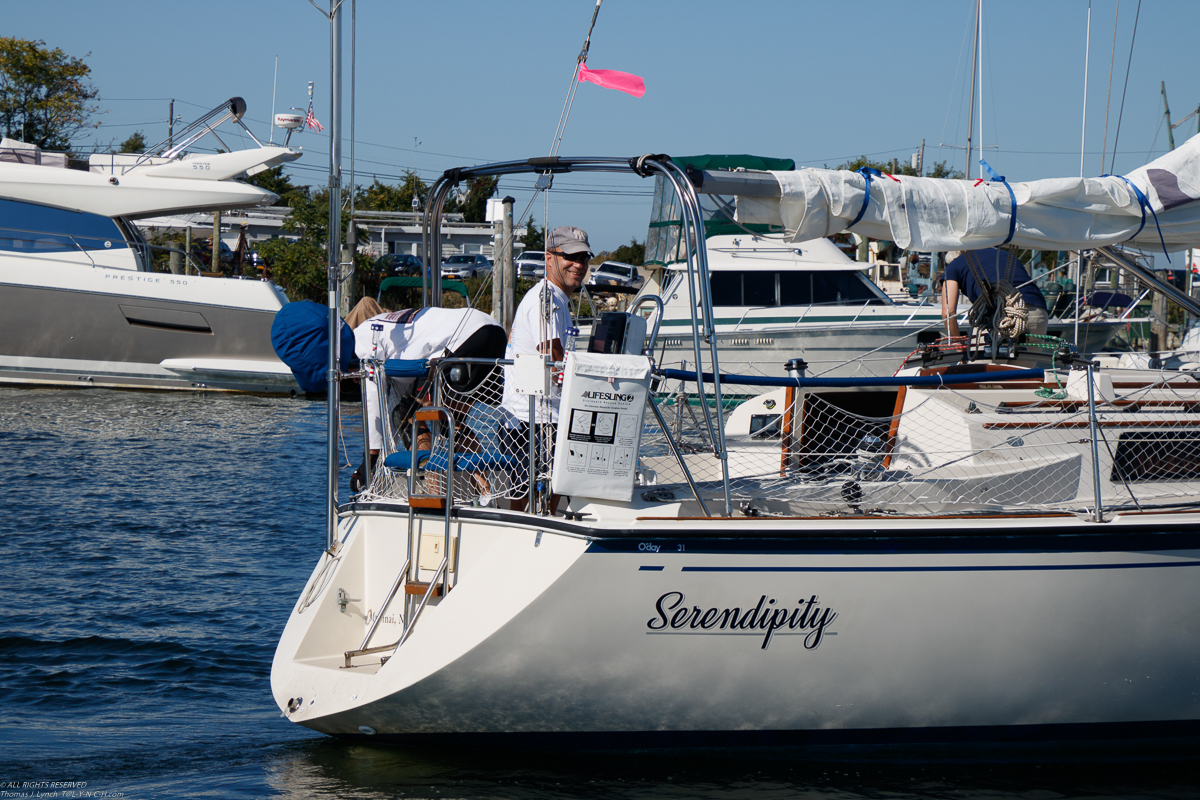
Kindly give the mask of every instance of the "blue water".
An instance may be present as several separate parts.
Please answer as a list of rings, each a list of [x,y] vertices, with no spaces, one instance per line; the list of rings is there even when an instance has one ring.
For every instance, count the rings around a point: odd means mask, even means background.
[[[85,782],[63,798],[104,790],[133,798],[592,798],[919,798],[1200,797],[1200,763],[1067,765],[919,764],[866,765],[834,762],[644,757],[580,757],[409,751],[343,744],[282,720],[268,689],[274,642],[323,545],[324,405],[298,400],[0,387],[0,556],[7,575],[0,588],[0,796],[24,796],[11,782]],[[351,417],[347,446],[352,454],[358,434]]]

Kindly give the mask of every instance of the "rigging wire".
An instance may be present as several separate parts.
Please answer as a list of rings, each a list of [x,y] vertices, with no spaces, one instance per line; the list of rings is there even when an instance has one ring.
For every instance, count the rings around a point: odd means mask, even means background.
[[[1107,155],[1106,149],[1107,145],[1107,135],[1109,116],[1111,101],[1111,93],[1112,71],[1115,60],[1115,52],[1117,32],[1117,20],[1119,16],[1119,0],[1117,0],[1114,18],[1114,27],[1112,51],[1110,58],[1110,69],[1106,102],[1106,108],[1104,132],[1104,137],[1102,145],[1102,155],[1100,173],[1104,172],[1103,164]]]
[[[994,73],[992,58],[992,51],[990,47],[984,48],[985,31],[981,29],[981,57],[986,57],[986,61],[989,75]],[[997,92],[994,83],[992,83],[993,91],[988,92],[988,99],[991,110],[993,120],[999,120],[1000,117],[997,110],[996,101]],[[998,141],[999,137],[996,133],[999,127],[992,128],[994,137],[993,142],[989,147],[998,151],[1002,149]],[[981,150],[983,149],[982,134],[981,132]],[[981,92],[982,90],[982,68],[981,70]]]
[[[586,60],[590,46],[590,41],[598,15],[602,0],[597,0],[583,46],[573,69],[571,82],[554,136],[549,156],[556,156],[568,121],[578,83],[579,65]],[[548,176],[552,174],[548,171],[542,174],[546,181],[540,179],[535,183],[534,192],[524,210],[514,218],[514,228],[521,224],[528,226],[529,218],[528,216],[539,193],[545,193],[552,183]],[[548,195],[544,212],[543,231],[548,230]]]
[[[570,114],[579,82],[578,78],[579,66],[585,62],[590,48],[590,42],[603,0],[597,0],[585,39],[573,70],[563,108],[553,137],[549,155],[552,157],[557,156]],[[546,170],[533,185],[533,192],[524,210],[514,218],[513,231],[523,223],[527,228],[530,221],[529,214],[540,193],[543,197],[543,234],[549,231],[549,189],[552,185],[551,170]],[[473,306],[493,280],[494,270],[482,281],[474,299]],[[544,309],[543,317],[548,316],[548,309]],[[549,299],[549,293],[545,293],[547,303]]]
[[[557,128],[556,129],[549,155],[553,156],[557,155],[565,129],[578,85],[578,79],[579,65],[585,62],[590,48],[590,41],[599,12],[602,0],[597,1],[585,40],[572,74],[571,82]]]
[[[1147,163],[1151,160],[1153,152],[1157,142],[1157,138],[1161,131],[1164,122],[1166,118],[1166,114],[1160,115],[1159,122],[1150,148],[1147,152],[1145,159]]]
[[[958,86],[959,69],[962,64],[963,54],[965,50],[965,45],[970,29],[969,24],[964,30],[963,39],[960,45],[960,50],[953,79],[952,79],[950,100],[948,100],[946,116],[944,121],[941,139],[939,143],[939,150],[947,145],[944,144],[946,129],[948,125],[948,119],[953,101],[953,97],[952,93],[954,86]],[[961,117],[956,127],[954,140],[957,140],[960,132]],[[959,102],[960,114],[962,103],[962,95],[965,91],[965,83],[960,91]]]
[[[1140,11],[1141,0],[1138,0],[1138,5],[1135,14],[1135,19],[1131,36],[1131,41],[1126,73],[1117,123],[1116,131],[1114,137],[1114,151],[1112,159],[1110,163],[1109,173],[1112,173],[1115,165],[1116,152],[1123,112],[1123,108],[1126,95],[1134,45],[1136,40],[1136,33]]]

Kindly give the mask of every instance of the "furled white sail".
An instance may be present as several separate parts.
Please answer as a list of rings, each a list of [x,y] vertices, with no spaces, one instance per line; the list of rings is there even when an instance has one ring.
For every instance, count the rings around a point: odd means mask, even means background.
[[[1012,232],[1011,242],[1022,247],[1051,250],[1081,249],[1128,242],[1142,248],[1175,251],[1200,244],[1200,136],[1196,136],[1179,148],[1122,177],[1060,178],[1011,183],[1012,196],[1003,182],[940,179],[905,176],[875,176],[869,179],[858,172],[806,168],[773,174],[779,183],[781,198],[739,197],[737,214],[739,223],[782,223],[791,242],[822,238],[849,229],[866,236],[894,241],[903,248],[925,251],[975,249],[1002,244]]]

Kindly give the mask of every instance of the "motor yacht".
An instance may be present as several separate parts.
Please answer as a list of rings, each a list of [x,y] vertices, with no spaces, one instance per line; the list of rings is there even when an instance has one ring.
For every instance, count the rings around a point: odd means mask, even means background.
[[[48,153],[6,140],[0,157],[0,383],[151,389],[236,391],[293,395],[299,389],[289,369],[275,356],[269,337],[274,314],[288,301],[283,291],[269,280],[218,277],[184,257],[186,269],[177,274],[154,264],[156,251],[136,225],[139,219],[186,212],[251,208],[276,202],[278,196],[238,179],[300,157],[299,149],[266,145],[221,153],[186,152],[189,146],[227,120],[240,124],[246,103],[234,97],[147,154],[93,154],[86,170],[71,168],[65,155]]]
[[[827,237],[798,242],[787,236],[778,211],[762,215],[752,198],[721,194],[723,185],[756,166],[786,172],[794,170],[793,163],[751,156],[703,156],[676,159],[684,169],[715,165],[721,168],[708,173],[709,186],[698,197],[711,284],[709,289],[716,314],[714,330],[726,368],[734,372],[777,370],[790,359],[804,359],[812,376],[891,375],[904,357],[943,334],[939,293],[929,292],[918,298],[888,294],[868,278],[868,265],[853,260]],[[658,344],[663,364],[685,366],[691,348],[686,265],[680,202],[669,181],[655,178],[654,198],[647,236],[646,265],[662,269],[662,287],[655,282],[643,291],[660,293],[665,306],[663,335]],[[1080,353],[1099,353],[1115,335],[1127,327],[1127,320],[1090,318],[1078,325],[1070,314],[1052,314],[1047,334],[1063,339]],[[963,301],[960,311],[965,322],[970,304]]]

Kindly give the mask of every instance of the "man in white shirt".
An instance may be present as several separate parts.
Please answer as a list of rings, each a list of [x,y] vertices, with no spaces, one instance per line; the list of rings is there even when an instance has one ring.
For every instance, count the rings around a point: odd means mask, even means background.
[[[506,340],[503,328],[490,316],[475,309],[430,308],[410,309],[377,315],[365,321],[354,329],[355,353],[360,360],[415,360],[451,357],[500,358],[504,355]],[[382,445],[382,425],[378,390],[372,377],[363,386],[367,406],[369,448],[373,464]],[[388,378],[388,414],[413,390],[418,378]],[[485,366],[471,365],[461,386],[454,386],[461,391],[469,391],[486,377],[491,370]],[[361,465],[354,477],[360,486],[366,470]],[[373,324],[383,328],[377,332],[372,329]],[[357,490],[352,478],[352,490]]]
[[[574,226],[559,226],[546,235],[546,276],[525,295],[516,311],[505,358],[511,360],[516,353],[548,353],[557,361],[563,360],[568,329],[573,325],[568,305],[570,296],[579,290],[587,274],[589,260],[592,256],[586,232]],[[510,414],[507,448],[511,453],[527,453],[529,438],[529,396],[516,393],[513,387],[512,369],[506,367],[503,406]],[[549,421],[541,408],[535,408],[536,424],[557,423],[561,389],[552,386]],[[544,313],[548,302],[549,314]]]

